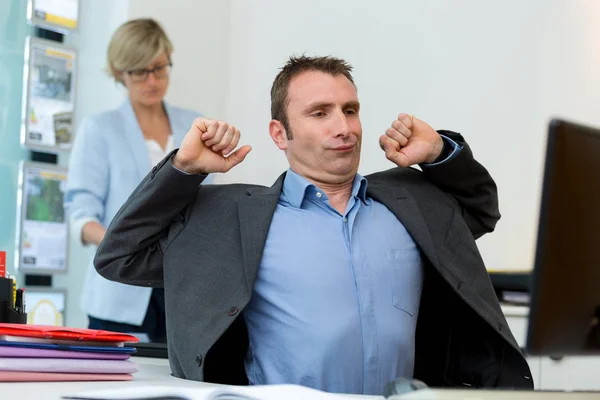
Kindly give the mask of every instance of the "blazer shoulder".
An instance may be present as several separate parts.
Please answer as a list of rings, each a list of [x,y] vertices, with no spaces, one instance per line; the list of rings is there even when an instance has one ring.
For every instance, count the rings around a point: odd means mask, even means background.
[[[170,113],[170,117],[178,120],[191,123],[194,119],[203,116],[201,113],[194,110],[176,106],[174,106],[167,104],[168,112]]]
[[[76,136],[76,141],[78,136],[96,136],[105,140],[112,140],[110,138],[113,132],[121,132],[126,125],[126,122],[122,115],[120,115],[119,109],[112,109],[95,114],[86,116],[80,122]],[[121,140],[119,135],[118,140]]]
[[[378,172],[365,176],[368,182],[368,188],[395,187],[401,187],[408,191],[413,196],[416,201],[428,203],[435,202],[449,204],[453,206],[453,201],[449,201],[448,195],[442,189],[426,178],[425,174],[421,171],[413,167],[405,168],[400,168],[396,167],[388,170]]]
[[[96,126],[103,126],[107,124],[112,124],[116,120],[120,118],[118,107],[117,109],[112,109],[84,117],[83,121],[90,123]]]
[[[270,188],[261,185],[240,183],[231,183],[229,184],[203,184],[198,187],[198,191],[204,193],[204,195],[227,198],[228,199],[237,199],[241,196],[260,196],[266,194]]]
[[[373,183],[383,183],[387,182],[400,180],[406,183],[423,181],[424,179],[423,173],[419,170],[413,167],[405,168],[394,167],[387,170],[376,172],[365,176],[368,182]]]

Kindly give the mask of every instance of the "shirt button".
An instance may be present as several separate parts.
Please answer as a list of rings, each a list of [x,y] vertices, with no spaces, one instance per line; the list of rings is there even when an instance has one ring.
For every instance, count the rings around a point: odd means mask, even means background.
[[[239,310],[238,309],[238,308],[234,306],[230,308],[228,312],[228,316],[233,316],[237,314]]]
[[[348,220],[345,216],[343,220],[345,221],[343,222],[345,222],[349,221]]]
[[[322,197],[322,194],[319,192],[317,192],[316,195],[319,199],[320,198]]]
[[[201,355],[197,355],[196,360],[196,364],[200,367],[202,365],[203,357]]]

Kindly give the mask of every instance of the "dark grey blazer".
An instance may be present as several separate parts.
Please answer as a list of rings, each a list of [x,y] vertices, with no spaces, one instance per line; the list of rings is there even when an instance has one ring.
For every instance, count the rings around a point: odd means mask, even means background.
[[[270,224],[280,195],[284,174],[270,187],[240,184],[224,185],[201,185],[205,176],[181,174],[172,167],[169,156],[156,166],[141,183],[115,217],[96,255],[95,268],[107,279],[138,286],[165,287],[169,360],[174,375],[183,378],[233,384],[247,384],[243,360],[249,342],[243,312],[250,299]],[[417,328],[415,363],[415,377],[432,386],[455,386],[532,388],[533,382],[528,366],[508,326],[474,240],[492,230],[499,218],[496,185],[484,167],[474,160],[471,150],[458,133],[443,132],[465,146],[460,154],[449,162],[420,171],[410,168],[396,168],[366,176],[368,183],[368,195],[388,207],[403,224],[419,246],[426,261],[424,286]]]

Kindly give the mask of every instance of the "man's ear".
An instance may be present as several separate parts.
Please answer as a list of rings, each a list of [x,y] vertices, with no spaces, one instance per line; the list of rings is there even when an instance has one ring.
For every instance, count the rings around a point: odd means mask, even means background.
[[[285,129],[283,125],[280,121],[276,120],[271,120],[269,124],[269,133],[272,139],[276,145],[280,150],[287,150],[287,134]]]

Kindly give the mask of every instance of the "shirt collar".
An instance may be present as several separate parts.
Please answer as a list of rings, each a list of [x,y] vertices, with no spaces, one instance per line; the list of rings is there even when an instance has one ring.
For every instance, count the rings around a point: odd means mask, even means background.
[[[282,193],[293,208],[301,208],[303,200],[308,197],[309,193],[313,193],[317,191],[323,192],[322,190],[311,183],[306,179],[289,168],[286,173],[282,188]],[[352,194],[353,197],[357,197],[365,204],[367,204],[367,186],[368,184],[366,178],[357,173],[353,181]]]

